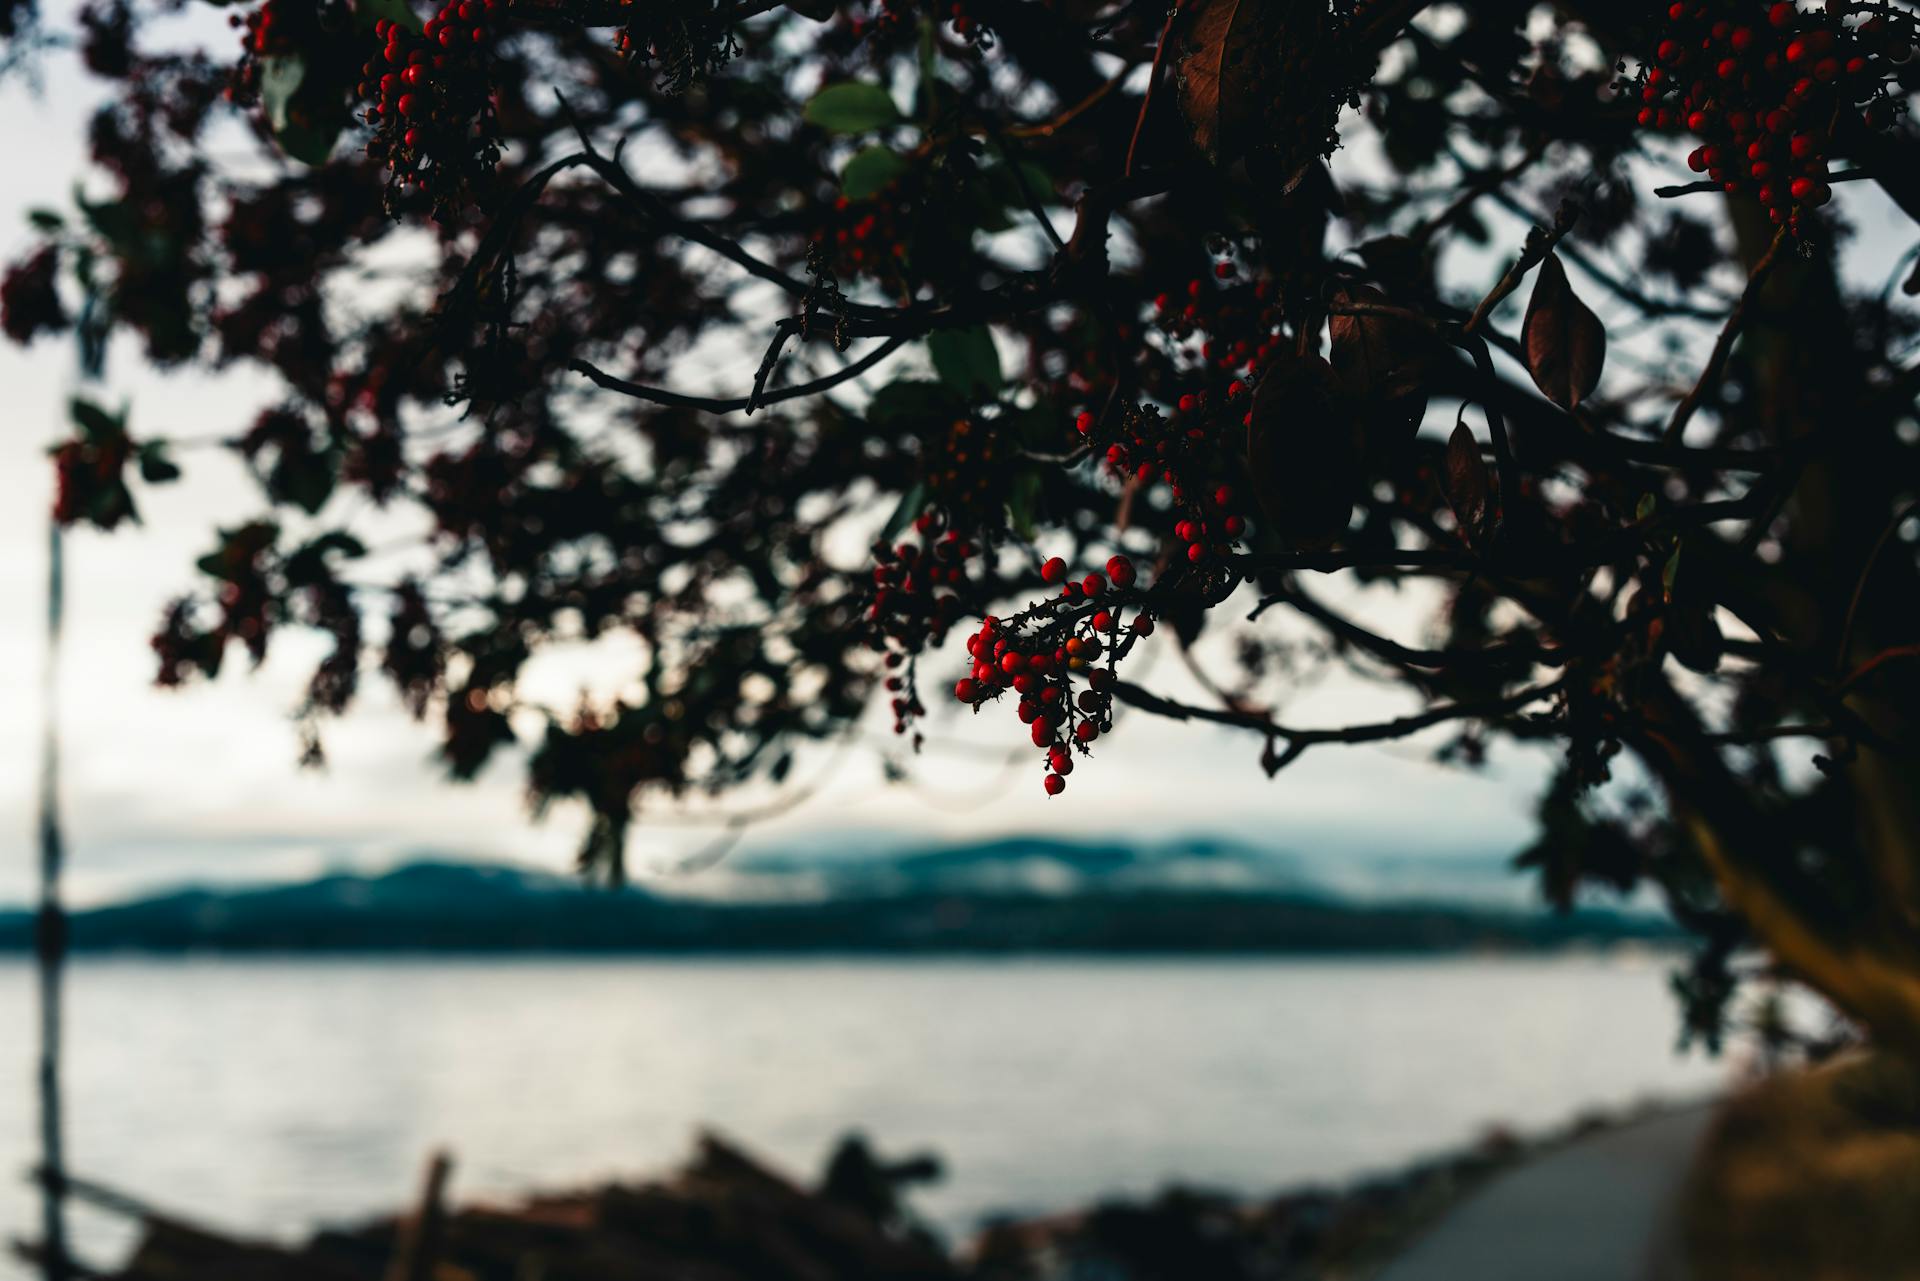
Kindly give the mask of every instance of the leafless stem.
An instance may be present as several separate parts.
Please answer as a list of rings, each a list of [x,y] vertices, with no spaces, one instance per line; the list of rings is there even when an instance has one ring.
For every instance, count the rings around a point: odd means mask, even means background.
[[[1742,326],[1747,307],[1772,271],[1789,234],[1784,226],[1777,230],[1767,250],[1755,264],[1742,295],[1728,315],[1698,381],[1677,406],[1664,434],[1667,444],[1676,444],[1681,440],[1687,424],[1712,386],[1718,381]]]
[[[1514,291],[1527,273],[1544,259],[1575,225],[1580,215],[1579,208],[1570,202],[1563,202],[1558,209],[1551,224],[1545,227],[1537,226],[1530,231],[1521,254],[1501,279],[1476,308],[1465,325],[1463,332],[1473,334],[1482,326],[1495,308]]]
[[[608,374],[583,359],[571,362],[569,369],[585,376],[602,388],[649,402],[673,407],[695,409],[718,414],[752,410],[762,406],[821,393],[865,373],[910,341],[907,335],[894,335],[859,359],[833,373],[811,381],[757,395],[731,398],[696,396],[638,384]]]

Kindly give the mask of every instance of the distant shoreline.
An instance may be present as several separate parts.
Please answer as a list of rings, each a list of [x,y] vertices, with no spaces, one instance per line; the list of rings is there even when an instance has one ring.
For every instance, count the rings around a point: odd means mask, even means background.
[[[187,890],[76,912],[69,918],[69,948],[79,954],[749,957],[828,956],[1078,957],[1399,956],[1526,954],[1674,942],[1672,925],[1656,918],[1595,911],[1561,914],[1426,903],[1355,902],[1312,891],[1095,887],[1072,892],[914,886],[895,893],[849,893],[808,901],[720,901],[665,898],[632,889],[615,894],[554,878],[458,864],[413,864],[379,876],[335,875],[302,884],[225,890]],[[0,913],[0,953],[30,953],[34,947],[34,916]]]
[[[1264,961],[1405,963],[1446,960],[1561,959],[1618,960],[1636,958],[1666,961],[1685,955],[1679,940],[1629,940],[1488,948],[1417,949],[1403,948],[1309,950],[1278,945],[1257,949],[1026,949],[967,947],[913,949],[779,949],[736,947],[697,949],[508,947],[430,948],[376,947],[279,948],[94,946],[72,948],[67,955],[71,962],[128,961],[329,961],[448,962],[587,961],[712,962],[721,961],[970,963],[1095,962],[1213,963]],[[32,962],[33,949],[0,943],[0,964]]]

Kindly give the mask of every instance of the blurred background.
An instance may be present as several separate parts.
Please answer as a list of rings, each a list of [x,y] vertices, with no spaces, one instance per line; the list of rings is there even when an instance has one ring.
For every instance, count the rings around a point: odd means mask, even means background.
[[[748,825],[698,804],[643,816],[629,853],[637,884],[616,899],[571,879],[578,815],[526,816],[518,760],[500,759],[472,786],[448,786],[429,742],[383,686],[329,732],[326,769],[301,772],[291,712],[322,642],[288,638],[263,667],[181,695],[155,691],[146,639],[216,522],[240,519],[257,503],[253,481],[218,451],[145,500],[142,528],[113,538],[81,530],[66,543],[67,644],[58,693],[70,896],[94,942],[68,973],[68,1166],[234,1231],[286,1241],[405,1202],[429,1151],[451,1150],[460,1194],[503,1195],[665,1167],[710,1125],[790,1169],[809,1172],[852,1129],[887,1148],[938,1152],[947,1176],[917,1200],[937,1228],[960,1238],[996,1213],[1042,1214],[1181,1181],[1250,1195],[1388,1170],[1507,1131],[1540,1132],[1592,1111],[1705,1098],[1747,1069],[1749,1050],[1682,1048],[1669,980],[1677,940],[1644,902],[1609,903],[1553,918],[1510,860],[1530,842],[1546,758],[1503,746],[1475,772],[1440,765],[1422,740],[1317,753],[1269,783],[1244,735],[1163,721],[1117,737],[1064,803],[1010,780],[1005,742],[944,708],[927,755],[901,775],[877,718],[868,737],[801,756],[799,799]],[[78,379],[68,346],[0,347],[0,599],[0,1046],[0,1239],[31,1234],[37,1209],[22,1175],[35,1161],[31,920],[51,443]],[[95,90],[54,58],[42,78],[1,80],[0,251],[18,254],[31,208],[64,205],[88,177],[74,162]],[[267,391],[244,374],[154,376],[115,351],[97,397],[170,436],[222,432],[249,419]],[[1401,697],[1330,670],[1284,708],[1290,721],[1327,723],[1406,711]],[[526,678],[559,704],[621,673],[619,656],[584,647],[540,657]],[[1884,264],[1892,221],[1868,183],[1846,189],[1858,256]],[[109,1256],[127,1243],[122,1221],[82,1210],[75,1244]],[[224,17],[213,9],[176,18],[182,41],[224,37]],[[715,380],[752,366],[759,353],[717,354]],[[1166,662],[1154,682],[1177,696],[1190,679]],[[1337,163],[1368,164],[1362,138]]]

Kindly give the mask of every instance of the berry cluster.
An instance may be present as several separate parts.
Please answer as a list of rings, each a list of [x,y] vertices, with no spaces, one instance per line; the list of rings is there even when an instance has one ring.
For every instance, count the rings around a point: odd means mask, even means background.
[[[57,281],[60,264],[60,252],[55,245],[46,245],[27,258],[10,266],[0,280],[0,330],[16,343],[26,345],[41,333],[58,333],[65,330],[70,322],[58,291]]]
[[[365,65],[357,93],[368,105],[364,118],[376,130],[366,150],[389,171],[389,195],[408,189],[427,194],[435,214],[466,202],[499,162],[500,153],[490,80],[491,52],[497,33],[492,24],[502,0],[449,0],[418,34],[402,24],[382,18],[374,28],[384,44],[380,53]]]
[[[941,642],[962,608],[960,600],[950,589],[966,583],[966,562],[978,554],[979,548],[946,524],[939,513],[929,509],[914,524],[926,547],[907,541],[891,547],[883,543],[874,545],[874,593],[868,616],[875,629],[877,641],[910,656]]]
[[[222,530],[220,547],[199,562],[200,568],[219,582],[218,597],[219,619],[211,629],[202,628],[196,620],[197,608],[190,599],[177,600],[167,608],[160,628],[150,643],[159,661],[159,684],[170,687],[182,684],[194,670],[210,677],[217,675],[228,641],[240,640],[256,664],[264,660],[270,634],[283,609],[280,594],[285,585],[274,550],[279,529],[268,522],[255,522],[234,530]]]
[[[1136,580],[1131,559],[1117,555],[1108,561],[1106,571],[1067,583],[1067,565],[1057,557],[1042,566],[1043,581],[1062,585],[1061,595],[1039,603],[1010,621],[988,616],[966,645],[973,660],[971,673],[955,683],[955,698],[977,709],[1010,689],[1017,695],[1016,714],[1029,727],[1032,742],[1045,753],[1045,789],[1049,795],[1060,795],[1074,766],[1073,752],[1087,753],[1092,743],[1111,729],[1114,663],[1136,638],[1152,634],[1152,619],[1141,614],[1129,629],[1122,629],[1118,610]],[[1087,685],[1076,693],[1072,681],[1079,674]],[[1104,656],[1108,666],[1095,666]]]
[[[1247,532],[1247,521],[1231,482],[1240,467],[1252,399],[1250,389],[1273,360],[1287,352],[1281,332],[1282,315],[1269,281],[1241,281],[1230,259],[1216,264],[1213,284],[1197,276],[1186,283],[1184,303],[1168,292],[1154,298],[1155,323],[1172,346],[1176,373],[1171,383],[1150,389],[1171,405],[1170,412],[1153,405],[1125,408],[1117,425],[1103,432],[1091,411],[1078,414],[1074,429],[1097,448],[1105,440],[1104,456],[1110,470],[1124,482],[1144,486],[1165,482],[1178,517],[1174,531],[1191,563],[1202,566],[1227,554]]]
[[[924,546],[909,541],[890,547],[883,543],[874,546],[873,595],[868,614],[873,649],[886,651],[887,679],[896,732],[903,735],[916,718],[926,712],[915,687],[914,661],[923,650],[941,644],[964,608],[955,590],[967,583],[967,564],[981,549],[950,524],[940,508],[928,508],[913,524]]]
[[[976,527],[998,520],[1006,495],[1009,473],[1004,464],[1007,458],[999,430],[991,422],[967,418],[956,419],[943,436],[930,443],[922,472],[929,493],[960,522]]]
[[[876,9],[869,15],[854,14],[850,19],[851,30],[856,37],[880,35],[911,29],[921,9],[940,15],[957,36],[980,48],[990,47],[994,40],[993,33],[963,0],[951,0],[945,3],[935,0],[881,0]]]
[[[1835,124],[1851,111],[1869,128],[1887,128],[1903,107],[1887,86],[1891,67],[1912,56],[1912,16],[1881,5],[1830,0],[1818,11],[1803,11],[1785,0],[1678,0],[1670,8],[1652,62],[1634,82],[1643,103],[1637,119],[1644,128],[1689,132],[1703,140],[1689,156],[1689,164],[1731,193],[1750,194],[1766,207],[1772,220],[1801,234],[1803,213],[1830,200],[1828,151]]]
[[[1182,395],[1172,416],[1162,415],[1157,407],[1130,408],[1123,414],[1116,441],[1106,449],[1107,464],[1116,475],[1144,486],[1165,479],[1174,506],[1181,515],[1173,530],[1190,562],[1199,567],[1231,552],[1231,545],[1246,535],[1248,522],[1238,509],[1236,490],[1231,484],[1210,482],[1231,460],[1246,420],[1244,390],[1236,393],[1229,413],[1212,413],[1203,393]],[[1082,413],[1075,426],[1085,434],[1092,431],[1091,414]]]
[[[908,212],[893,185],[873,197],[855,202],[844,196],[837,197],[830,225],[834,273],[850,277],[867,276],[884,285],[896,285],[901,281],[906,251],[904,228]]]
[[[230,101],[243,102],[257,101],[265,59],[302,54],[323,39],[320,10],[313,0],[267,0],[256,9],[244,15],[236,13],[229,16],[227,23],[239,33],[242,56],[225,93]]]
[[[202,630],[195,622],[196,605],[189,597],[172,601],[163,615],[161,625],[149,642],[157,660],[156,683],[163,688],[176,688],[184,685],[192,674],[217,675],[223,654],[222,644],[208,631]]]
[[[73,439],[58,445],[53,452],[57,484],[53,515],[59,525],[70,526],[85,519],[108,531],[134,514],[133,503],[123,475],[131,456],[131,444],[123,435],[107,439]]]
[[[646,3],[626,5],[633,16],[614,39],[615,49],[625,59],[658,68],[660,89],[670,94],[682,92],[701,78],[716,72],[741,51],[728,23],[711,0],[650,0]]]

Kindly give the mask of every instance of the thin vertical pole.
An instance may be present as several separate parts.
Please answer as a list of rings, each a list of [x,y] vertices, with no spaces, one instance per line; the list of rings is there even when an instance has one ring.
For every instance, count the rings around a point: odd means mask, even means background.
[[[57,522],[50,520],[47,613],[47,647],[43,680],[43,727],[39,825],[40,847],[40,901],[36,932],[40,1037],[38,1070],[43,1208],[42,1248],[46,1281],[66,1281],[71,1273],[65,1210],[66,1196],[61,1097],[62,985],[67,929],[60,891],[64,852],[59,807],[58,679],[64,591],[62,534]]]

